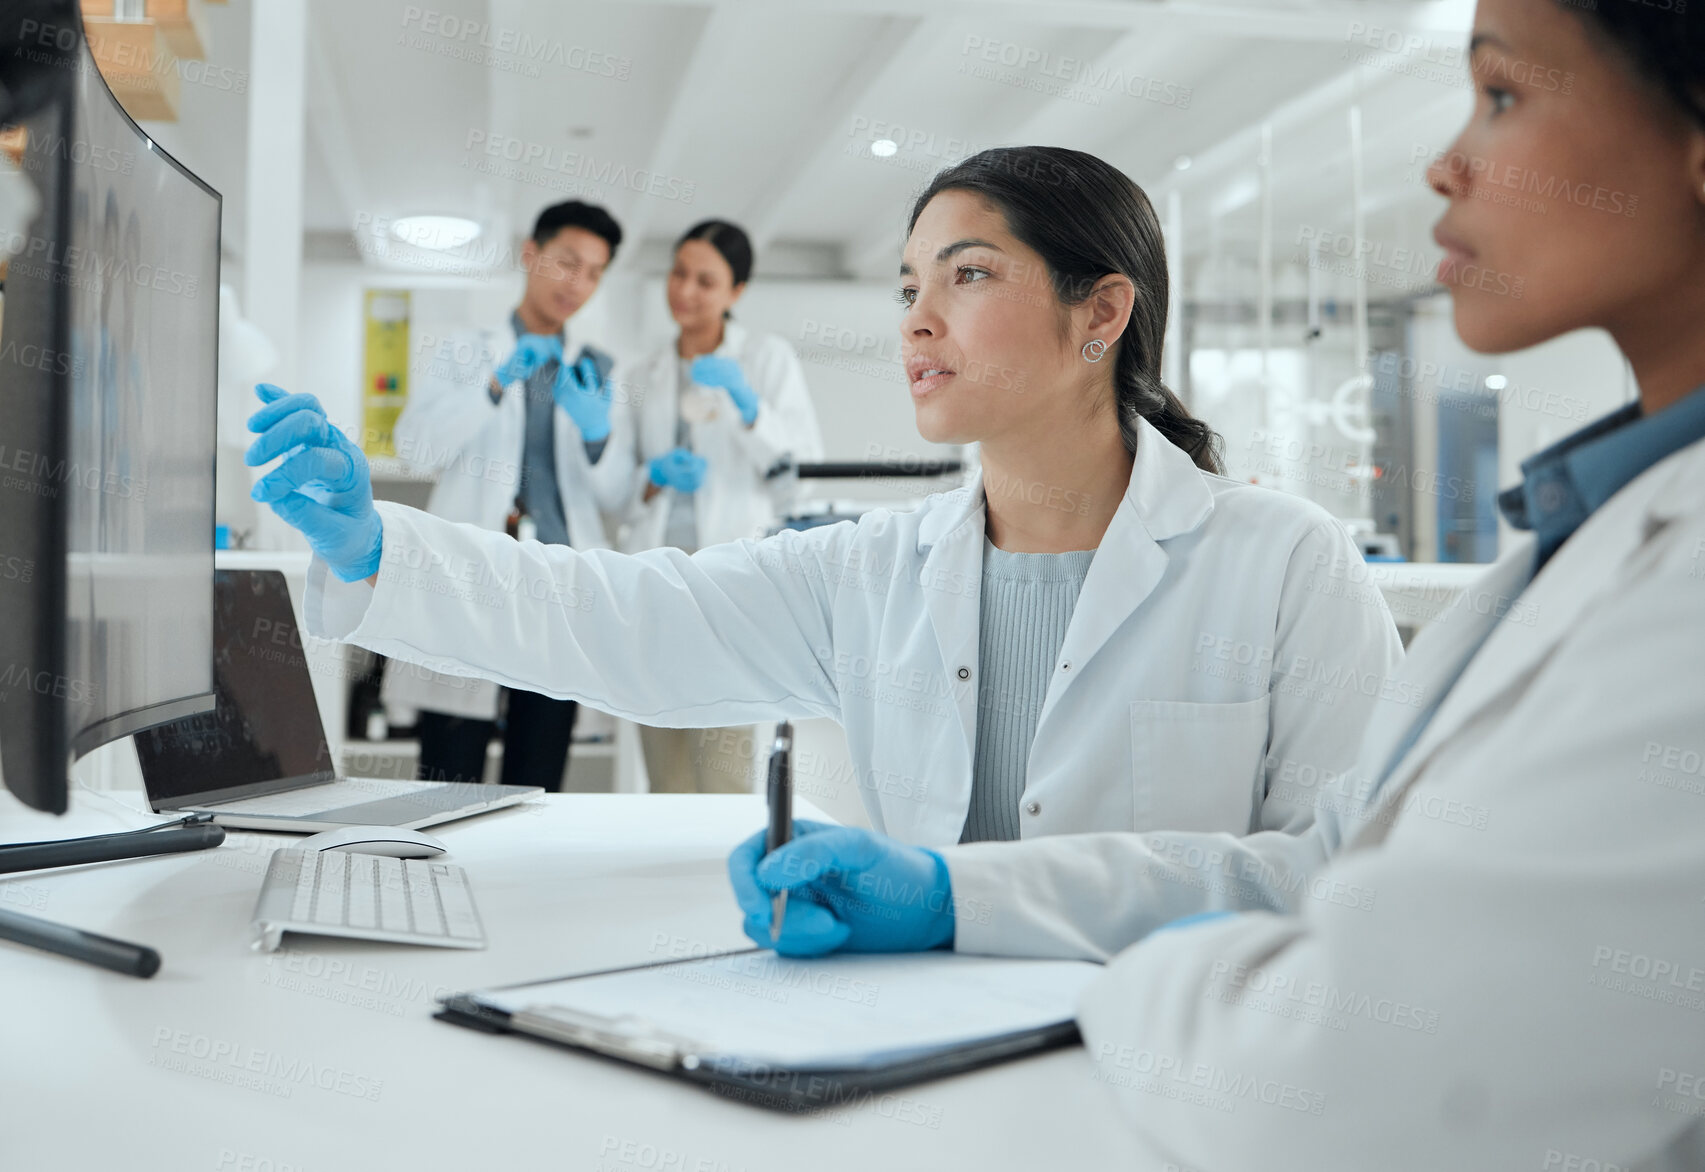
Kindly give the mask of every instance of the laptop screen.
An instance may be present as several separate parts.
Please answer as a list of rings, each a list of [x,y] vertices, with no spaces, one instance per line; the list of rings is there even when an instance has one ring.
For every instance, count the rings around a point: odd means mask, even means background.
[[[216,707],[212,712],[186,717],[137,734],[134,738],[148,796],[154,809],[237,800],[336,778],[316,701],[304,649],[283,575],[276,571],[218,570],[215,574],[214,664]]]

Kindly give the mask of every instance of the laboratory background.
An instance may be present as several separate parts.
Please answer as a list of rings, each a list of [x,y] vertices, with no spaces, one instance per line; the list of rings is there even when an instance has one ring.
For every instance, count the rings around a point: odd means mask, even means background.
[[[1224,437],[1227,475],[1318,501],[1353,532],[1370,566],[1364,588],[1382,588],[1405,637],[1440,610],[1509,533],[1495,505],[1521,458],[1635,396],[1627,365],[1603,332],[1584,331],[1514,355],[1477,356],[1455,337],[1431,231],[1443,203],[1424,181],[1473,104],[1464,55],[1473,6],[1465,0],[1407,2],[1024,0],[1002,3],[581,3],[145,3],[121,0],[86,19],[115,22],[104,75],[146,133],[222,193],[219,525],[238,562],[301,567],[307,552],[291,529],[247,497],[254,474],[240,463],[255,380],[311,390],[371,459],[377,496],[425,506],[434,478],[398,452],[390,429],[454,332],[470,321],[504,319],[521,296],[523,243],[543,207],[571,199],[606,207],[624,232],[616,258],[569,331],[623,357],[642,358],[673,336],[664,287],[677,237],[703,219],[728,219],[748,231],[756,261],[734,320],[785,340],[800,360],[828,463],[894,465],[895,475],[801,481],[790,511],[820,518],[911,506],[969,476],[977,452],[923,442],[905,390],[894,291],[909,204],[935,172],[993,145],[1042,144],[1077,148],[1110,160],[1146,189],[1163,223],[1172,277],[1164,379]],[[384,703],[367,652],[331,646],[315,686],[347,772],[412,777],[411,711]],[[565,785],[570,789],[643,791],[645,762],[631,728],[584,709]],[[1491,191],[1540,215],[1556,200],[1627,201],[1615,192],[1580,192],[1552,177],[1513,175]],[[860,804],[828,762],[817,799],[856,823]],[[829,722],[809,722],[801,735],[831,762],[844,753]],[[130,765],[114,753],[85,760],[92,784],[112,784]]]

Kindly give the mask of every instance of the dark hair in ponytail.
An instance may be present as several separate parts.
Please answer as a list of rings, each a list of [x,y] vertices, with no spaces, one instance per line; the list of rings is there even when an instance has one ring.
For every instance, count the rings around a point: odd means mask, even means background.
[[[675,252],[690,240],[703,241],[715,249],[729,265],[732,272],[732,284],[737,287],[746,283],[751,275],[754,257],[752,245],[746,232],[731,222],[715,219],[702,221],[687,230],[675,244]],[[731,318],[733,313],[724,311],[724,319]]]
[[[1666,7],[1635,0],[1557,0],[1560,5],[1582,19],[1593,39],[1616,50],[1642,79],[1662,90],[1692,120],[1705,126],[1705,16],[1680,1]]]
[[[1204,422],[1192,416],[1159,375],[1169,304],[1169,282],[1162,231],[1152,205],[1141,188],[1116,168],[1091,154],[1063,148],[1032,146],[988,149],[938,173],[915,202],[908,224],[909,233],[930,200],[945,190],[961,190],[983,197],[1002,212],[1013,235],[1043,258],[1058,299],[1068,307],[1083,303],[1103,277],[1117,273],[1130,279],[1136,291],[1130,320],[1117,345],[1113,383],[1120,428],[1128,450],[1136,451],[1136,418],[1143,417],[1206,472],[1221,473],[1221,438]]]

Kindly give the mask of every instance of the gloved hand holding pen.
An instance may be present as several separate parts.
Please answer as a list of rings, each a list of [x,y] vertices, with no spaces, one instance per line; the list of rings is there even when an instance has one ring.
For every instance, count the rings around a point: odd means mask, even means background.
[[[373,502],[370,471],[365,455],[329,420],[315,395],[301,393],[291,394],[272,384],[258,384],[255,391],[264,405],[248,420],[249,430],[261,433],[245,454],[245,464],[259,467],[283,456],[281,464],[258,481],[250,493],[254,500],[272,505],[273,511],[305,536],[310,546],[343,582],[371,577],[379,569],[382,547],[382,524]]]
[[[796,819],[793,839],[766,855],[766,832],[759,832],[739,845],[728,858],[728,871],[744,917],[744,932],[756,943],[788,956],[815,956],[839,950],[865,952],[905,952],[951,947],[956,932],[947,864],[938,853],[864,830]],[[771,944],[771,895],[784,890],[791,894],[779,939]]]

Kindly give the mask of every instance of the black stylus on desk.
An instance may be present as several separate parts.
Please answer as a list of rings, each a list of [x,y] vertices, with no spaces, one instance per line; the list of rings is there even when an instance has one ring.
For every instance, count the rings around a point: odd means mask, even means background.
[[[133,944],[0,908],[0,938],[62,955],[123,974],[144,978],[153,977],[161,962],[158,952],[146,946]]]
[[[0,873],[5,873],[207,849],[219,846],[225,838],[224,828],[202,821],[194,825],[173,824],[105,835],[31,843],[0,845]],[[202,819],[209,815],[198,815],[191,818]]]
[[[210,823],[211,814],[199,814],[140,830],[88,837],[0,846],[0,872],[20,871],[207,849],[218,846],[226,836],[223,828]],[[162,960],[156,950],[0,908],[0,939],[52,952],[127,975],[148,979],[158,971]]]

